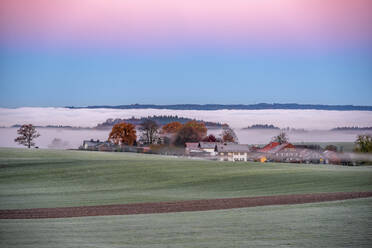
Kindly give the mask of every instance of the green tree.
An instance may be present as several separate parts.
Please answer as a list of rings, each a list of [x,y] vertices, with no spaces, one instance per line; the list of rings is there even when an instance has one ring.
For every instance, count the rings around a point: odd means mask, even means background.
[[[358,135],[357,139],[355,142],[356,146],[355,151],[365,153],[371,153],[372,151],[372,136],[370,135]]]

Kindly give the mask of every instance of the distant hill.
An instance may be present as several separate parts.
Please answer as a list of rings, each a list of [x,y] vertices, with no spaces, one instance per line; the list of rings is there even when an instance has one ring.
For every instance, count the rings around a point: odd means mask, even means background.
[[[94,128],[99,129],[110,129],[116,124],[123,122],[130,123],[134,125],[139,125],[144,121],[148,119],[155,121],[159,126],[162,126],[168,124],[168,123],[177,121],[183,124],[190,121],[195,120],[195,119],[188,118],[175,116],[157,116],[156,115],[152,116],[139,118],[131,117],[133,118],[123,119],[118,118],[116,119],[108,119],[104,122],[99,124]],[[206,122],[201,120],[197,120],[195,121],[202,122],[209,128],[221,128],[222,124],[221,123],[211,122]]]
[[[249,126],[245,128],[242,129],[280,129],[280,128],[275,126],[271,124],[270,125],[268,124],[254,124],[256,125]]]
[[[372,131],[372,127],[339,127],[331,129],[331,131],[355,131],[353,130],[360,131]]]
[[[344,105],[329,105],[307,104],[301,104],[291,103],[285,104],[275,103],[271,104],[265,103],[261,103],[257,104],[251,104],[247,105],[243,104],[228,105],[216,104],[184,104],[166,105],[144,104],[118,105],[119,106],[99,105],[95,106],[79,107],[69,106],[66,108],[83,108],[94,109],[99,108],[122,109],[160,109],[183,110],[220,110],[224,109],[233,110],[253,110],[274,109],[311,110],[327,110],[350,111],[372,111],[372,106],[366,106]]]

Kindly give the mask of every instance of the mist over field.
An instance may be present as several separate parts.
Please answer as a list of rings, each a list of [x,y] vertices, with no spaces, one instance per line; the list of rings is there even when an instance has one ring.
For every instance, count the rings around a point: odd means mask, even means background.
[[[287,131],[291,142],[354,142],[358,134],[366,132],[358,131],[328,131],[333,128],[347,126],[357,126],[361,127],[372,126],[372,111],[335,111],[313,110],[219,110],[215,111],[181,110],[139,109],[79,109],[57,108],[32,108],[28,107],[14,109],[0,108],[0,126],[7,128],[0,128],[0,147],[21,147],[14,142],[17,128],[9,128],[12,125],[30,123],[37,126],[56,125],[62,125],[86,127],[93,127],[109,118],[118,118],[143,117],[155,115],[176,115],[200,120],[227,123],[236,130],[240,143],[257,144],[265,144],[281,130],[244,130],[241,128],[256,124],[270,124],[282,128],[291,127],[289,128],[305,129],[304,131],[298,130]],[[84,129],[74,130],[62,128],[37,128],[41,135],[36,141],[37,145],[42,148],[49,148],[54,138],[61,139],[64,145],[56,148],[77,148],[84,139],[97,139],[104,140],[108,138],[109,130],[94,130]],[[221,130],[210,130],[210,133],[219,134]]]
[[[177,115],[183,117],[193,118],[208,121],[227,123],[234,128],[243,128],[255,124],[272,124],[281,128],[289,127],[296,128],[327,130],[342,126],[372,126],[372,111],[337,111],[315,110],[220,110],[212,111],[190,110],[145,109],[82,109],[52,108],[26,107],[13,109],[7,108],[0,108],[0,126],[10,126],[15,124],[30,123],[34,125],[64,125],[88,127],[93,127],[109,118],[118,118],[145,117],[155,115]]]

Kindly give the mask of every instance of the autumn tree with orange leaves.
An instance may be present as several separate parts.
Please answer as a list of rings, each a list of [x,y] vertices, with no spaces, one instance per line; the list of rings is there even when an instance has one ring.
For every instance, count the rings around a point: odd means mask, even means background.
[[[207,129],[204,123],[193,120],[194,121],[190,121],[184,124],[185,127],[190,127],[192,128],[199,134],[200,140],[205,137],[207,133]]]
[[[186,123],[182,126],[182,127],[177,133],[174,141],[175,145],[180,146],[184,145],[187,142],[196,142],[200,141],[205,137],[207,133],[207,129],[204,123],[195,121],[190,121]]]
[[[118,124],[114,125],[111,132],[110,132],[108,140],[116,144],[131,145],[132,145],[136,142],[136,138],[137,139],[135,126],[132,124],[123,122]]]
[[[177,133],[183,126],[180,122],[172,122],[167,124],[162,127],[162,130],[164,133],[173,134]]]

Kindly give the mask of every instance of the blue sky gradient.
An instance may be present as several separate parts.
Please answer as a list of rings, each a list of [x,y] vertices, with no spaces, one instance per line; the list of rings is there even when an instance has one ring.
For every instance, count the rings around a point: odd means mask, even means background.
[[[319,51],[313,52],[288,50],[276,51],[229,51],[206,49],[194,49],[174,51],[140,52],[126,52],[121,50],[103,51],[88,49],[82,49],[75,51],[71,49],[56,50],[46,49],[8,49],[1,49],[0,70],[0,107],[38,106],[67,106],[112,105],[139,103],[168,104],[196,103],[203,104],[213,103],[228,104],[248,104],[264,102],[293,103],[372,105],[372,56],[368,49],[341,51]]]
[[[43,106],[71,106],[139,104],[226,104],[293,103],[343,105],[372,105],[372,1],[368,0],[212,0],[138,0],[128,1],[106,0],[0,0],[0,107]]]

